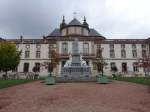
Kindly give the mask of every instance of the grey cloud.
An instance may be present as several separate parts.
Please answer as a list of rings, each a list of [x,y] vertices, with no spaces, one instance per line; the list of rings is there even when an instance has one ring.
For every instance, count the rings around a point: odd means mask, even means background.
[[[81,22],[82,21],[84,16],[86,16],[89,24],[92,28],[94,28],[99,31],[99,33],[107,37],[108,38],[146,38],[150,36],[150,25],[149,21],[150,15],[143,10],[138,14],[135,9],[135,16],[133,11],[131,11],[130,6],[127,10],[128,6],[124,6],[124,9],[120,6],[118,6],[122,3],[120,1],[116,6],[116,2],[111,2],[114,0],[0,0],[0,36],[10,38],[18,38],[18,36],[22,35],[31,37],[35,38],[36,36],[41,37],[39,36],[47,35],[54,29],[59,26],[60,23],[63,15],[65,15],[67,23],[68,22],[73,18],[73,12],[76,11],[77,13],[77,20],[78,18]],[[143,0],[144,3],[148,0]],[[121,0],[127,3],[125,0]],[[127,5],[129,4],[124,4]],[[115,8],[117,7],[118,9]]]

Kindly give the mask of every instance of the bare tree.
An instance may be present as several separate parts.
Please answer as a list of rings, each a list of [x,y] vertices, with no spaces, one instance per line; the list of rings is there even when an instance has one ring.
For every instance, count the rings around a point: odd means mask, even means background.
[[[97,55],[95,64],[97,65],[97,71],[102,73],[102,76],[104,72],[104,68],[107,64],[104,59],[102,55],[102,52],[103,48],[97,50]]]
[[[55,50],[52,50],[51,53],[50,61],[49,66],[49,68],[48,68],[50,72],[50,73],[54,71],[53,70],[57,65],[59,61],[59,57]]]
[[[49,58],[49,62],[45,62],[40,65],[43,66],[47,69],[49,69],[47,70],[51,73],[48,75],[52,76],[51,75],[54,69],[57,65],[59,61],[59,56],[54,49],[52,50],[50,50],[49,54],[50,52],[49,56],[50,60]]]
[[[116,73],[118,70],[118,69],[115,64],[111,69],[112,73],[113,72],[112,76],[114,77],[112,78],[116,77]]]
[[[139,58],[137,64],[138,67],[143,67],[145,74],[145,76],[149,76],[150,74],[150,52],[149,51],[145,53],[143,57],[144,58]]]
[[[139,58],[138,63],[137,61],[137,65],[140,67],[143,67],[145,74],[146,77],[147,75],[150,81],[150,37],[146,43],[147,47],[147,51],[143,54],[143,58]],[[149,85],[148,89],[149,87],[149,93],[150,91],[150,83]]]

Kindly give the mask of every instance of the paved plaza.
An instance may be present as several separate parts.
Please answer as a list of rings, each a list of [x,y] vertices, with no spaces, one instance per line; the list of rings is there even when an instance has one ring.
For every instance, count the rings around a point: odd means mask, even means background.
[[[114,81],[109,84],[104,85],[100,84],[93,83],[59,83],[55,85],[51,86],[45,85],[39,81],[31,83],[30,83],[3,89],[0,90],[0,112],[150,112],[150,95],[147,91],[147,87],[142,85],[131,83],[126,82]]]

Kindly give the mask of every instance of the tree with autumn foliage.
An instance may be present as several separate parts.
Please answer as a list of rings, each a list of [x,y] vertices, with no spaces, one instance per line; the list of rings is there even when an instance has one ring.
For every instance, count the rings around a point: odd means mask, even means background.
[[[46,70],[47,68],[50,73],[50,76],[53,71],[55,67],[56,69],[57,64],[58,66],[59,60],[59,56],[54,49],[51,50],[49,50],[49,61],[48,61],[41,63],[40,67],[42,67],[42,66],[46,68]]]
[[[145,72],[145,76],[148,75],[149,77],[150,73],[150,52],[147,52],[144,56],[143,58],[139,58],[137,63],[138,67],[143,67],[143,68]]]
[[[57,65],[59,61],[59,57],[57,56],[59,56],[54,49],[50,49],[49,51],[49,55],[50,61],[45,63],[47,63],[48,72],[49,71],[50,72],[47,78],[46,77],[45,84],[48,85],[52,85],[56,84],[56,80],[54,76],[52,76],[52,73],[54,69]]]
[[[17,51],[16,45],[14,43],[6,42],[1,42],[0,45],[0,71],[4,71],[6,74],[5,78],[6,76],[7,78],[7,72],[11,70],[14,70],[18,65],[20,61],[20,59],[21,51]]]
[[[104,59],[102,55],[102,51],[103,49],[102,48],[97,50],[97,55],[95,64],[97,65],[97,71],[102,73],[103,75],[104,71],[103,68],[104,70],[104,68],[107,64]]]
[[[137,63],[136,63],[138,67],[143,67],[143,68],[145,72],[145,76],[148,76],[150,81],[150,40],[149,40],[146,42],[147,46],[147,52],[143,54],[143,58],[139,58]],[[148,89],[149,87],[149,94],[150,92],[150,83]]]
[[[59,56],[56,52],[55,50],[51,50],[50,53],[50,61],[48,67],[48,68],[51,74],[51,71],[52,73],[54,69],[57,65],[59,61]]]

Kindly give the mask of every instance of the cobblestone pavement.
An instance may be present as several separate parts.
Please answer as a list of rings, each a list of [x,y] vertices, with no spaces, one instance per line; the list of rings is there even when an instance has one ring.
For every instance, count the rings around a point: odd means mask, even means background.
[[[37,82],[36,82],[20,85],[13,87],[2,89],[0,91],[0,112],[150,112],[150,95],[147,91],[147,87],[142,85],[124,82],[116,81],[114,81],[109,84],[104,85],[100,84],[92,83],[58,83],[57,85],[49,86],[45,85],[39,81]]]

